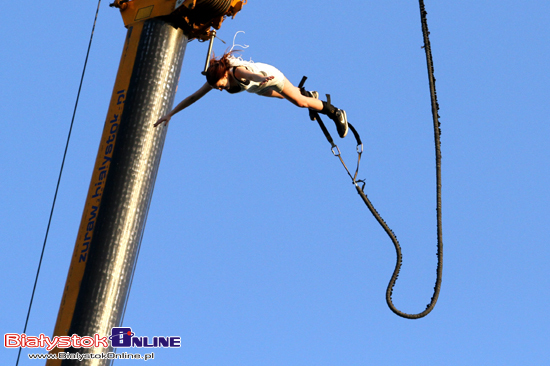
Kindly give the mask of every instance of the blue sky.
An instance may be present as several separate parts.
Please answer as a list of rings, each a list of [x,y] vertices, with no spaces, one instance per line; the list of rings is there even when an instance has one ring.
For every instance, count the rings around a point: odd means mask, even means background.
[[[392,244],[363,204],[321,132],[305,112],[282,100],[214,92],[171,120],[124,322],[140,335],[174,335],[182,337],[182,348],[157,351],[157,364],[230,365],[548,365],[548,305],[549,171],[549,2],[537,0],[520,4],[510,1],[426,1],[442,126],[444,270],[442,291],[436,309],[424,319],[412,321],[399,318],[388,309],[383,297],[396,260]],[[334,105],[347,110],[348,118],[360,131],[365,147],[360,177],[366,180],[366,193],[399,239],[403,250],[403,267],[394,292],[394,303],[405,312],[421,312],[431,297],[436,267],[435,177],[432,120],[417,1],[365,2],[293,1],[250,1],[235,19],[226,21],[218,35],[228,43],[239,29],[239,42],[250,45],[242,57],[274,64],[296,85],[305,74],[308,88],[331,94]],[[0,30],[4,36],[0,55],[2,88],[0,150],[2,155],[1,212],[0,331],[22,333],[97,2],[37,3],[28,6],[7,2]],[[102,2],[95,35],[27,334],[52,334],[126,32],[118,12]],[[194,41],[188,44],[176,99],[180,100],[201,86],[207,44]],[[354,165],[355,144],[351,137],[337,141],[345,159]],[[14,364],[18,352],[1,347],[0,356],[5,364]],[[228,47],[217,41],[214,52],[220,54]],[[23,358],[20,365],[37,363]]]

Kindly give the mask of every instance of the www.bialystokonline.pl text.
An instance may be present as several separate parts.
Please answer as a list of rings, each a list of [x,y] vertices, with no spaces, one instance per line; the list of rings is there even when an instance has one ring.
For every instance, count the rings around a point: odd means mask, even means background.
[[[59,352],[57,353],[40,353],[28,354],[29,359],[36,359],[40,360],[46,359],[46,360],[50,359],[61,360],[69,359],[81,361],[89,359],[107,359],[112,360],[116,359],[137,360],[142,360],[146,361],[154,359],[154,353],[138,354],[140,353],[126,353],[128,352],[120,353],[109,352],[105,353],[81,353]]]

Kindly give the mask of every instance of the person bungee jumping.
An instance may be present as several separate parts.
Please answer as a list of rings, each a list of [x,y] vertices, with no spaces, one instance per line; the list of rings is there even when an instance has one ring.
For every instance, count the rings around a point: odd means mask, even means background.
[[[219,58],[212,57],[210,64],[205,73],[207,81],[200,89],[184,99],[170,112],[154,123],[155,127],[163,123],[167,124],[174,115],[186,108],[201,98],[213,89],[224,90],[232,94],[245,91],[263,96],[286,99],[300,108],[306,108],[328,116],[335,122],[338,133],[341,138],[345,137],[348,131],[348,125],[346,112],[333,106],[329,103],[319,100],[319,94],[315,91],[302,91],[291,83],[278,69],[268,64],[243,60],[233,56],[234,51],[228,51]]]

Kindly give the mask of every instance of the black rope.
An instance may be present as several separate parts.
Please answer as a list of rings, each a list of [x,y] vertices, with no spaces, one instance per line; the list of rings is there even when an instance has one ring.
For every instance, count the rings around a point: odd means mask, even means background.
[[[423,0],[419,0],[421,23],[424,42],[424,48],[426,55],[431,101],[432,113],[434,128],[434,135],[436,162],[436,184],[437,206],[437,258],[436,281],[432,298],[424,311],[416,314],[411,314],[405,313],[396,308],[392,300],[393,289],[397,280],[402,262],[402,256],[400,246],[395,235],[377,212],[372,204],[359,186],[354,181],[354,183],[359,194],[379,223],[384,229],[391,239],[395,247],[397,259],[395,269],[388,285],[386,293],[386,301],[389,307],[395,314],[408,319],[419,319],[429,314],[434,308],[440,293],[442,278],[443,254],[442,226],[441,203],[441,154],[440,127],[438,111],[439,109],[435,87],[435,81],[433,63],[429,38],[429,33],[426,16],[427,14]]]
[[[392,298],[393,289],[399,274],[402,262],[402,254],[400,245],[395,235],[374,207],[364,192],[365,181],[356,179],[359,168],[363,146],[359,135],[355,128],[348,122],[348,126],[353,133],[357,142],[357,148],[358,158],[357,167],[354,177],[350,172],[341,156],[340,150],[333,140],[317,112],[310,110],[310,116],[312,120],[317,120],[328,142],[330,143],[333,154],[338,157],[351,179],[363,201],[376,219],[393,242],[396,252],[396,265],[386,291],[386,301],[390,309],[396,314],[404,318],[411,319],[416,319],[421,318],[429,314],[434,308],[440,293],[442,278],[443,254],[442,227],[441,202],[441,170],[440,127],[438,111],[439,109],[435,87],[435,81],[427,21],[425,8],[423,0],[419,0],[423,36],[427,62],[431,100],[432,113],[434,126],[434,135],[436,158],[436,178],[437,212],[437,269],[436,282],[433,295],[430,302],[424,311],[416,314],[411,314],[405,313],[397,309],[393,303]],[[303,86],[307,78],[304,76],[298,87],[304,91]],[[357,183],[362,182],[361,188]]]
[[[52,205],[44,240],[36,275],[29,306],[24,328],[23,333],[26,333],[27,328],[38,280],[42,262],[45,250],[54,210],[64,166],[69,145],[71,134],[74,123],[77,108],[84,77],[92,42],[99,11],[101,0],[98,0],[98,3],[92,29],[88,47],[77,96],[70,126],[67,139],[58,179]],[[19,349],[16,366],[19,364],[20,357],[22,348],[20,347]]]
[[[395,235],[376,211],[362,190],[355,184],[358,192],[371,211],[374,216],[390,237],[395,246],[397,259],[395,269],[387,288],[386,295],[387,304],[394,313],[402,317],[409,319],[416,319],[421,318],[429,314],[434,308],[440,293],[442,278],[443,254],[442,226],[441,203],[441,154],[440,127],[438,111],[439,107],[435,87],[435,81],[432,56],[429,38],[429,33],[426,16],[427,14],[423,0],[419,0],[422,30],[424,42],[424,48],[426,56],[430,90],[432,113],[434,128],[434,135],[436,162],[437,227],[437,258],[436,281],[432,298],[424,311],[416,314],[411,314],[405,313],[397,309],[393,303],[392,298],[393,289],[397,280],[402,262],[402,258],[401,249]]]

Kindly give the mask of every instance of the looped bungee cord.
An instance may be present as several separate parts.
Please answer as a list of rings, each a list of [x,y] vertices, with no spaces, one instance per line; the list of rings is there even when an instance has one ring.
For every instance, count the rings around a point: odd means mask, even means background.
[[[429,41],[429,33],[427,25],[425,6],[423,0],[419,0],[422,29],[424,41],[424,49],[426,53],[434,128],[434,136],[436,152],[436,178],[437,212],[437,259],[436,281],[432,298],[424,311],[414,314],[405,313],[396,308],[392,300],[392,295],[394,286],[399,274],[402,262],[402,254],[400,245],[395,235],[374,207],[364,192],[364,189],[366,184],[364,180],[357,180],[357,176],[361,158],[363,151],[363,145],[359,135],[355,128],[348,122],[348,126],[354,135],[357,142],[357,148],[358,158],[357,167],[353,177],[343,160],[340,150],[333,140],[317,112],[310,110],[310,118],[317,121],[327,140],[331,145],[331,150],[334,155],[338,157],[352,181],[358,193],[370,211],[390,238],[396,250],[396,265],[386,291],[386,301],[390,309],[396,314],[404,318],[411,319],[418,319],[423,317],[430,313],[434,308],[440,293],[442,278],[443,252],[442,231],[441,200],[441,172],[440,127],[438,111],[439,107],[435,87],[435,79],[433,69],[433,62],[431,54],[431,49]],[[304,84],[307,78],[304,75],[298,87],[302,90],[302,93],[305,94]],[[327,94],[327,103],[330,103],[330,95]],[[360,188],[358,183],[362,183]]]

